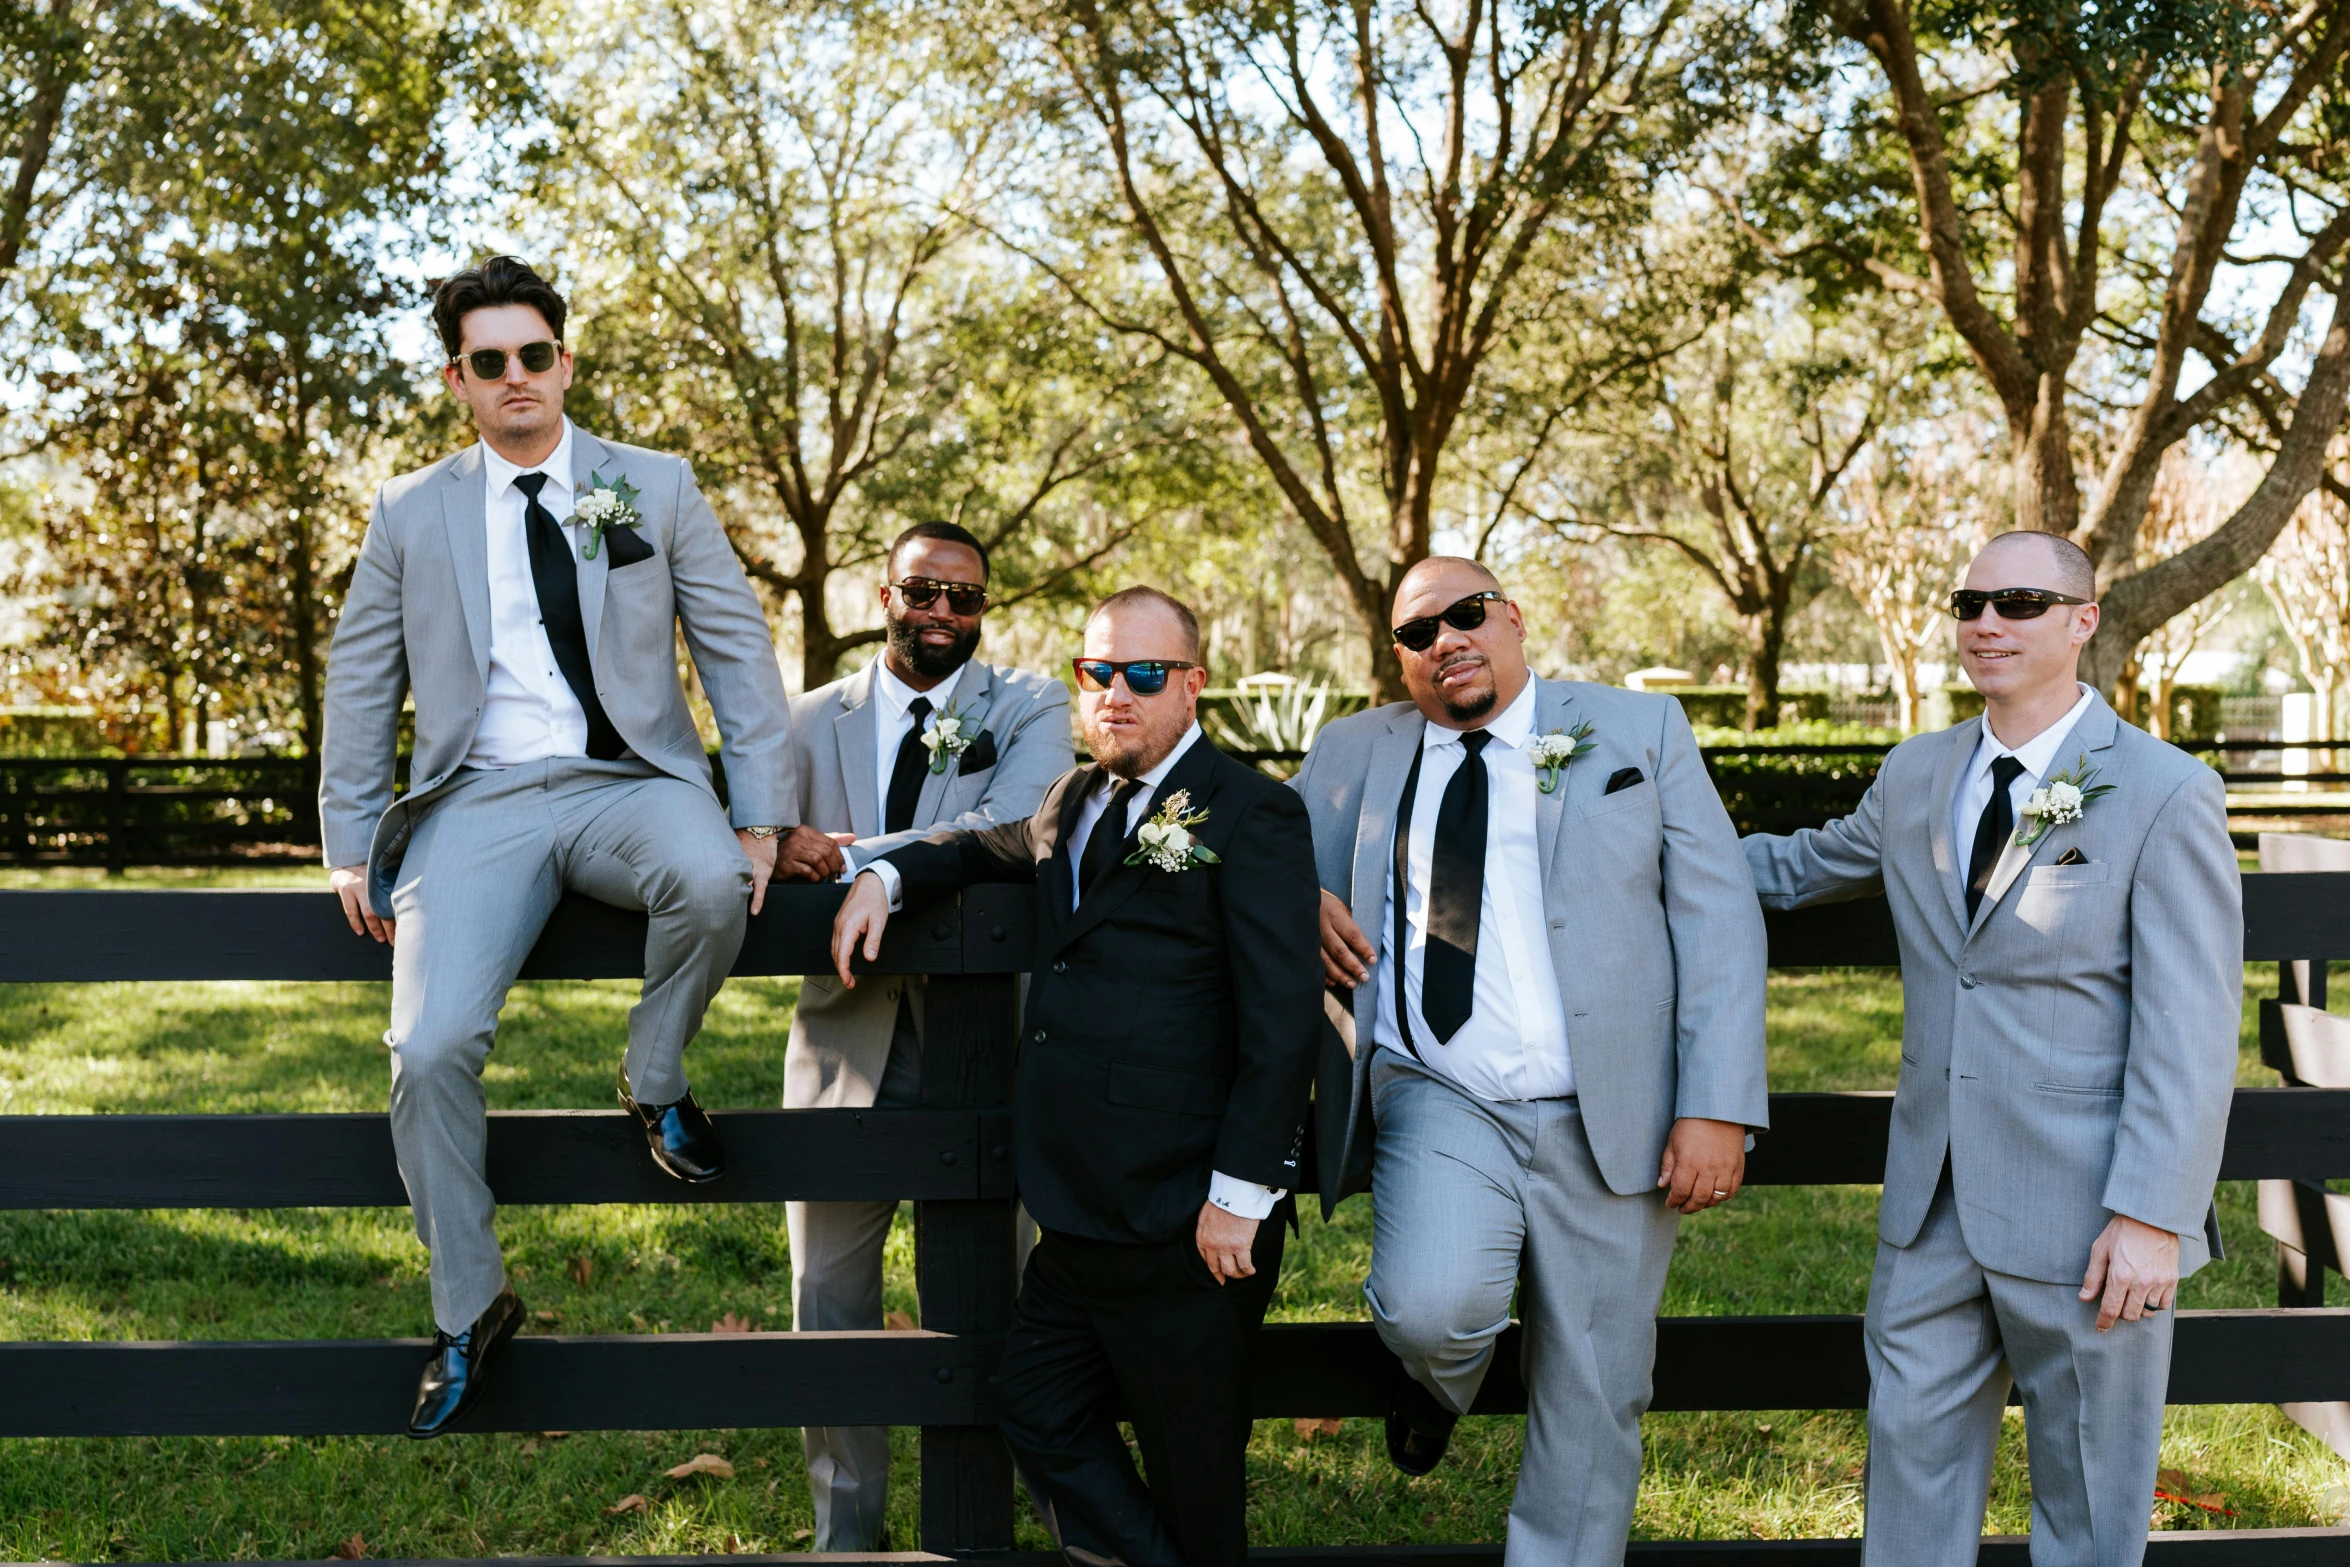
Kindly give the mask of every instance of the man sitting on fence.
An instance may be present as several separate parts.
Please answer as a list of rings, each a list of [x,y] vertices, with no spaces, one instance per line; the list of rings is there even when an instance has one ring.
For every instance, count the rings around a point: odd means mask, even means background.
[[[1952,599],[1961,658],[1987,713],[1895,748],[1854,814],[1820,829],[1744,840],[1755,887],[1774,909],[1884,892],[1894,915],[1903,964],[1904,1035],[1865,1335],[1871,1382],[1864,1561],[1870,1567],[1972,1567],[2010,1382],[2021,1388],[2031,1472],[2034,1561],[2129,1567],[2142,1559],[2158,1459],[2178,1281],[2210,1256],[2206,1227],[2234,1087],[2242,971],[2241,891],[2219,774],[2122,720],[2075,673],[2099,618],[2089,557],[2056,535],[2014,531],[1983,549]]]
[[[834,956],[845,986],[858,948],[871,960],[892,907],[929,902],[977,881],[1034,881],[1037,937],[1018,1062],[1016,1164],[1021,1194],[1043,1234],[1025,1270],[997,1383],[1003,1434],[1070,1561],[1145,1567],[1235,1567],[1246,1557],[1244,1453],[1251,1425],[1249,1356],[1276,1282],[1315,1058],[1320,1009],[1312,851],[1305,811],[1288,789],[1217,752],[1194,720],[1204,674],[1193,612],[1159,591],[1136,587],[1095,608],[1075,670],[1092,764],[1063,775],[1031,818],[979,831],[942,833],[886,853],[859,875],[835,923]],[[1132,1421],[1149,1475],[1145,1489],[1117,1424]]]
[[[429,1248],[436,1346],[422,1376],[409,1434],[437,1436],[478,1399],[486,1360],[521,1321],[494,1234],[481,1075],[506,993],[566,888],[649,914],[645,985],[631,1016],[620,1098],[640,1117],[656,1164],[687,1182],[719,1179],[724,1155],[683,1074],[682,1055],[730,968],[774,866],[774,835],[796,816],[785,697],[764,613],[683,460],[598,440],[567,421],[561,407],[572,376],[561,296],[520,261],[499,256],[443,282],[433,302],[449,388],[469,405],[481,443],[382,487],[356,564],[327,667],[321,806],[326,856],[351,926],[393,942],[391,1131],[420,1237]],[[730,806],[721,810],[674,655],[680,626],[722,734]],[[404,696],[414,693],[413,787],[394,799],[395,750]]]

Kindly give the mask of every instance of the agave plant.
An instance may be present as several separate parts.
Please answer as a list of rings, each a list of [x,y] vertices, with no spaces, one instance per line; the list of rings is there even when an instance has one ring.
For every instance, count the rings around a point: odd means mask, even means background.
[[[1310,748],[1329,711],[1331,688],[1328,680],[1312,685],[1302,681],[1260,687],[1253,700],[1237,697],[1220,702],[1203,714],[1214,739],[1223,749],[1248,752],[1303,752]]]

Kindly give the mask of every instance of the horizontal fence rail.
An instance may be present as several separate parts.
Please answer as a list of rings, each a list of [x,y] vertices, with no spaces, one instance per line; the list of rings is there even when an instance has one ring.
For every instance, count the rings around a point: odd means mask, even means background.
[[[918,972],[933,978],[922,1109],[717,1112],[731,1170],[718,1188],[692,1188],[657,1176],[623,1111],[506,1112],[490,1117],[489,1180],[503,1204],[905,1199],[916,1201],[922,1332],[523,1336],[467,1429],[518,1431],[893,1423],[922,1427],[923,1539],[956,1552],[1010,1544],[1012,1491],[987,1380],[1008,1323],[1011,1194],[1008,1003],[1012,976],[1031,966],[1028,888],[994,886],[893,921],[871,983]],[[389,1434],[404,1426],[422,1339],[258,1343],[0,1343],[0,1436]],[[393,1206],[406,1201],[382,1115],[0,1116],[0,1209]],[[384,981],[389,951],[350,932],[331,894],[161,891],[0,892],[0,983],[208,980]],[[1869,1389],[1857,1316],[1667,1318],[1659,1322],[1654,1410],[1862,1409]],[[2350,1310],[2181,1312],[2168,1397],[2179,1404],[2350,1400]],[[1747,1175],[1751,1184],[1871,1184],[1882,1181],[1892,1102],[1886,1093],[1777,1094]],[[1260,1418],[1383,1415],[1391,1363],[1368,1323],[1269,1326],[1254,1391]],[[2350,1177],[2350,1089],[2239,1089],[2221,1171],[2225,1179]],[[2350,873],[2246,876],[2246,957],[2281,962],[2350,956]],[[1768,917],[1771,963],[1780,968],[1892,965],[1899,954],[1883,900],[1865,899]],[[572,897],[550,922],[523,973],[539,979],[626,979],[642,972],[643,917]],[[778,887],[748,931],[737,975],[827,972],[829,928],[842,888]],[[2157,1537],[2156,1562],[2280,1567],[2350,1560],[2350,1533],[2318,1529]],[[1855,1541],[1638,1543],[1640,1567],[1853,1564]],[[1498,1547],[1304,1549],[1256,1553],[1276,1562],[1493,1563]],[[1513,1327],[1476,1411],[1511,1415],[1525,1408]],[[2023,1564],[2020,1543],[1987,1541],[1982,1561]],[[2263,1037],[2286,1026],[2274,1003],[2263,1009]]]

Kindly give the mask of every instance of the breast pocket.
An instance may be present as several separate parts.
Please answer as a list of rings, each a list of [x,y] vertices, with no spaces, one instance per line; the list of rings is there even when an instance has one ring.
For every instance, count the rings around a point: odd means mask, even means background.
[[[1587,802],[1581,810],[1586,819],[1598,819],[1645,806],[1652,814],[1659,810],[1658,791],[1654,780],[1645,778],[1642,782]]]
[[[2104,862],[2089,862],[2069,865],[2047,864],[2033,866],[2025,873],[2024,886],[2029,891],[2056,890],[2105,884],[2111,879],[2111,864]]]

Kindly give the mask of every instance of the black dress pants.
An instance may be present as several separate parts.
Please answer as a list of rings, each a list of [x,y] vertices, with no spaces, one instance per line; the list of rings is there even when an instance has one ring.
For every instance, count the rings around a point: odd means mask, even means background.
[[[1253,1250],[1254,1277],[1218,1286],[1199,1255],[1192,1232],[1160,1245],[1126,1245],[1044,1231],[1027,1265],[997,1382],[1003,1434],[1069,1560],[1084,1564],[1123,1562],[1128,1567],[1237,1567],[1246,1557],[1244,1454],[1251,1427],[1248,1374],[1251,1349],[1273,1293],[1285,1241],[1286,1203],[1259,1226]],[[1123,1416],[1135,1428],[1149,1482],[1139,1476],[1116,1423]]]

